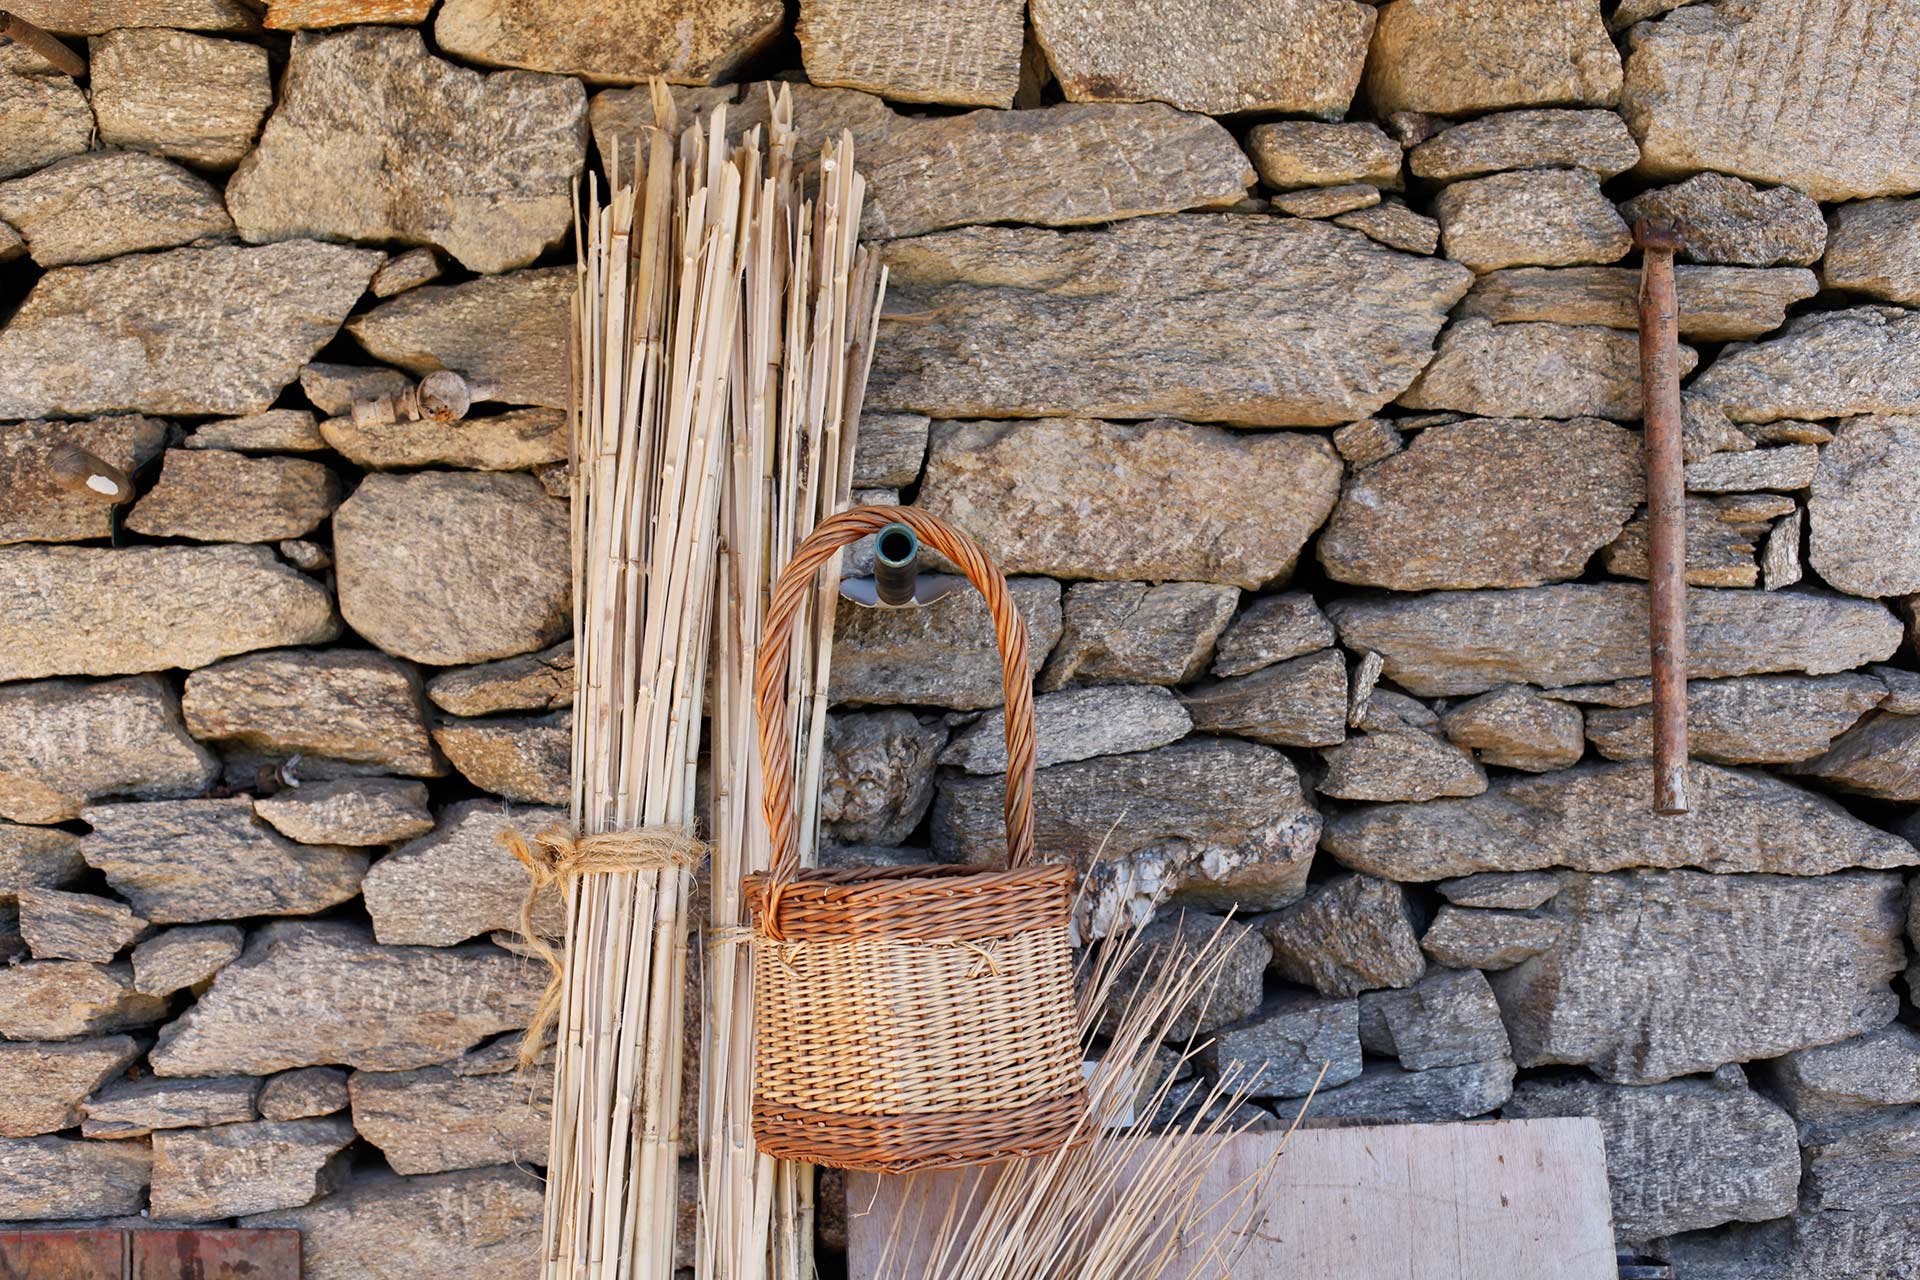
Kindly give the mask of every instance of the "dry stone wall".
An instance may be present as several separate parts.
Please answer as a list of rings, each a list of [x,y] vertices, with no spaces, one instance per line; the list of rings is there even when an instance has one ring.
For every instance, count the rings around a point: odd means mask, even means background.
[[[735,129],[765,122],[765,78],[791,82],[804,146],[847,128],[873,184],[866,225],[893,272],[854,481],[867,501],[914,500],[969,527],[1007,567],[1034,641],[1041,848],[1091,875],[1091,930],[1145,918],[1167,940],[1238,914],[1222,998],[1187,1021],[1216,1038],[1200,1069],[1270,1063],[1253,1119],[1278,1124],[1328,1064],[1313,1115],[1381,1121],[1586,1114],[1605,1129],[1619,1241],[1703,1277],[1829,1280],[1920,1270],[1920,912],[1910,906],[1920,803],[1920,514],[1920,139],[1913,135],[1920,0],[1262,0],[800,1],[795,27],[767,0],[621,0],[591,25],[550,0],[18,0],[16,11],[87,48],[89,75],[70,79],[17,45],[0,49],[0,1224],[230,1222],[302,1228],[314,1277],[529,1275],[538,1228],[548,1082],[510,1071],[542,975],[509,945],[526,881],[497,838],[563,816],[572,689],[565,462],[571,183],[624,162],[653,111],[643,78],[666,73],[684,112],[730,103]],[[965,594],[916,612],[841,611],[823,808],[835,861],[999,858],[1000,671],[979,603]],[[1695,813],[1653,818],[1632,217],[1681,224]],[[350,405],[446,367],[487,385],[489,401],[463,423],[356,426]],[[70,443],[134,477],[120,509],[58,485],[49,462]],[[823,1245],[841,1243],[828,1180]]]

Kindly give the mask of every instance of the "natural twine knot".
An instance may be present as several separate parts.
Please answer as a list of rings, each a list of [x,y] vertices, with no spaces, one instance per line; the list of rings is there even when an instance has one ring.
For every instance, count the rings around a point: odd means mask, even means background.
[[[497,838],[527,868],[531,883],[521,908],[519,931],[527,952],[547,962],[552,974],[520,1048],[521,1069],[531,1066],[543,1050],[547,1033],[558,1017],[565,986],[565,958],[535,927],[535,912],[544,893],[555,889],[565,898],[574,880],[586,875],[696,868],[707,854],[707,846],[682,828],[656,826],[578,836],[556,827],[535,836],[530,846],[517,830],[506,828]]]

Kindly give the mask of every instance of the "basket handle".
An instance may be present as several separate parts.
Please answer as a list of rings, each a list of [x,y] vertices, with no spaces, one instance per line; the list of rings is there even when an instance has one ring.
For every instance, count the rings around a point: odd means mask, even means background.
[[[794,807],[795,771],[792,736],[786,729],[786,683],[793,626],[818,570],[840,549],[895,522],[907,524],[921,540],[958,566],[985,599],[994,624],[1002,661],[1005,691],[1005,735],[1008,757],[1005,806],[1009,868],[1017,869],[1032,862],[1034,841],[1033,784],[1035,767],[1034,718],[1026,626],[1011,597],[1004,576],[969,536],[937,517],[913,506],[860,506],[828,518],[801,542],[775,585],[764,624],[755,675],[758,744],[763,773],[763,810],[772,840],[772,884],[789,883],[799,872],[799,852]]]

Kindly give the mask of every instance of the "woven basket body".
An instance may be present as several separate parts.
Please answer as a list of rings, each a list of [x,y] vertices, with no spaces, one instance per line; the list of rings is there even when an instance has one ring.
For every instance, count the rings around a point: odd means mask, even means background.
[[[893,1172],[974,1164],[1055,1150],[1069,1139],[1085,1109],[1069,926],[1074,883],[1071,867],[1032,865],[1032,705],[1025,630],[999,573],[966,536],[915,508],[858,508],[824,522],[795,553],[771,600],[756,680],[766,815],[773,838],[774,870],[743,882],[755,932],[755,1138],[765,1154],[827,1166]],[[837,549],[898,519],[965,571],[987,600],[999,638],[1007,680],[1009,865],[1006,869],[934,866],[826,871],[799,868],[792,805],[791,737],[784,706],[787,634],[813,574]]]

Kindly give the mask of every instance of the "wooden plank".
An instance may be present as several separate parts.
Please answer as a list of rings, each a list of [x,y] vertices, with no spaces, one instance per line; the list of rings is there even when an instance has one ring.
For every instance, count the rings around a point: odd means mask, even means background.
[[[1301,1130],[1292,1135],[1263,1200],[1264,1212],[1235,1275],[1308,1276],[1324,1280],[1614,1280],[1616,1267],[1602,1137],[1596,1120],[1577,1118]],[[908,1179],[858,1174],[849,1177],[850,1265],[853,1280],[895,1280],[898,1270],[882,1277],[876,1265],[893,1223],[924,1217],[929,1231],[969,1176],[968,1170],[922,1177],[901,1217]],[[1244,1134],[1227,1141],[1206,1179],[1199,1202],[1207,1203],[1258,1169],[1284,1139],[1280,1133]],[[1198,1260],[1181,1259],[1166,1276],[1186,1276]]]
[[[301,1280],[301,1233],[292,1229],[152,1229],[132,1232],[130,1280]]]
[[[0,1230],[0,1280],[122,1280],[124,1256],[123,1231],[107,1229],[77,1230]]]

